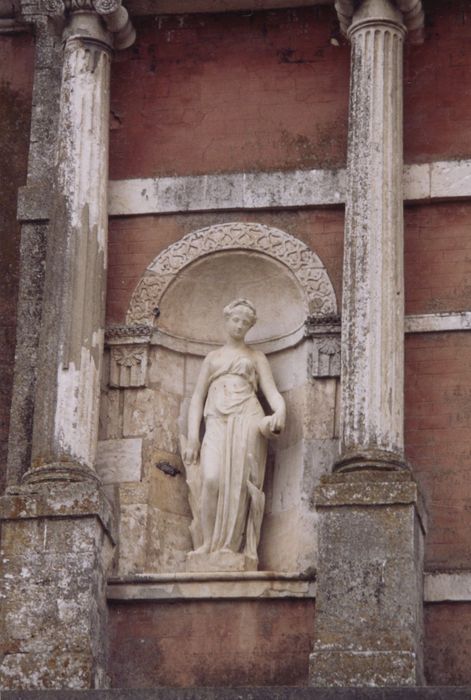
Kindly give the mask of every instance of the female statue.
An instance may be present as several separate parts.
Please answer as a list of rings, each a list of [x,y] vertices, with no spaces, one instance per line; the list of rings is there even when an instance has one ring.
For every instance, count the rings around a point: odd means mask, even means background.
[[[252,303],[245,299],[237,299],[224,308],[226,342],[224,346],[208,354],[203,363],[190,405],[188,420],[188,439],[183,448],[183,460],[187,469],[187,477],[194,520],[191,528],[195,550],[188,558],[189,569],[257,569],[257,551],[264,506],[263,486],[267,448],[267,437],[278,435],[285,426],[285,402],[275,385],[269,364],[264,354],[247,346],[244,338],[256,320],[256,312]],[[266,417],[257,397],[259,387],[274,413]],[[204,414],[205,430],[201,448],[199,440],[200,425]],[[200,464],[197,468],[198,455]]]

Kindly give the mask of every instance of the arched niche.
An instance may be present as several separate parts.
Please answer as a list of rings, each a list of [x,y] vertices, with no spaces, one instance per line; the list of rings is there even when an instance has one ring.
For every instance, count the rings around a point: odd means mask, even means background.
[[[331,467],[335,450],[336,378],[313,379],[309,367],[312,360],[312,342],[305,334],[306,317],[329,318],[337,312],[335,293],[322,262],[303,242],[280,230],[261,225],[236,222],[214,226],[191,233],[159,254],[147,268],[133,295],[127,316],[127,325],[155,324],[149,350],[146,387],[141,389],[124,389],[122,404],[130,416],[142,414],[143,466],[138,498],[145,501],[139,512],[142,521],[137,529],[132,503],[122,507],[121,552],[131,552],[130,559],[122,559],[119,572],[124,575],[132,571],[184,571],[186,554],[191,547],[188,529],[190,518],[183,469],[179,455],[179,436],[186,433],[186,421],[189,403],[203,358],[209,350],[223,342],[222,308],[231,300],[242,296],[250,299],[257,308],[258,322],[246,339],[267,354],[278,387],[287,402],[288,419],[285,434],[271,447],[265,487],[266,509],[259,552],[261,570],[302,571],[316,565],[316,516],[312,503],[313,490],[321,474]],[[172,464],[179,472],[172,477],[155,466],[164,463]],[[140,545],[136,545],[136,529],[140,531]],[[155,311],[158,307],[160,314],[155,323]]]

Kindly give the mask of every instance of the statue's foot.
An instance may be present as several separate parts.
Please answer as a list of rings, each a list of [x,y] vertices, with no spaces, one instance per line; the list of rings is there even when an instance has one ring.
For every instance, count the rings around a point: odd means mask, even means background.
[[[194,554],[205,554],[209,553],[209,545],[204,543],[202,545],[195,550],[194,549]]]

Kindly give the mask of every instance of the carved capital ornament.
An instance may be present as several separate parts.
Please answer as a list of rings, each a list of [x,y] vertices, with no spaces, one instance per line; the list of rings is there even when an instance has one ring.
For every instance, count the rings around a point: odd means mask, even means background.
[[[113,47],[117,49],[127,48],[135,42],[135,31],[130,21],[128,12],[120,0],[43,0],[43,12],[52,18],[65,20],[67,33],[73,18],[79,15],[83,16],[87,14],[96,15],[103,20],[104,29],[111,34]],[[94,37],[91,28],[87,25],[82,27],[83,38],[95,39],[101,39],[101,36]],[[77,35],[77,25],[72,28],[72,34]]]

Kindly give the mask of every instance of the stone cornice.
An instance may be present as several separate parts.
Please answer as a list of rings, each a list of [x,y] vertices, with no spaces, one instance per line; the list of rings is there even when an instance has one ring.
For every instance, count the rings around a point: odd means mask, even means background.
[[[413,43],[423,43],[424,15],[422,0],[394,0],[396,7],[401,11],[402,15],[403,21],[408,31],[408,38]],[[355,9],[356,4],[354,0],[335,0],[335,7],[340,24],[341,30],[346,35],[351,24]]]

